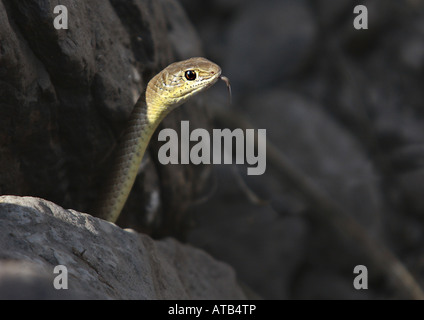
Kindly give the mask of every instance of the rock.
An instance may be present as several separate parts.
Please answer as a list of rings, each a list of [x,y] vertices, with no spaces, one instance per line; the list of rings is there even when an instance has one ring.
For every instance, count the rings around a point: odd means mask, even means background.
[[[203,248],[219,259],[225,261],[235,268],[240,279],[262,298],[267,299],[289,299],[292,285],[305,253],[305,244],[307,228],[304,221],[300,216],[290,215],[282,216],[272,209],[271,204],[264,205],[252,204],[238,183],[234,172],[231,167],[224,165],[218,166],[214,167],[217,175],[216,192],[205,204],[194,207],[191,211],[194,221],[194,226],[189,234],[188,241],[197,247]],[[269,175],[267,177],[257,189],[268,187]]]
[[[312,300],[316,299],[325,300],[334,300],[335,298],[338,300],[364,300],[377,299],[381,298],[373,295],[372,291],[368,290],[357,290],[352,286],[353,280],[348,280],[340,274],[331,273],[328,269],[324,270],[319,269],[306,274],[299,275],[299,280],[298,284],[294,289],[294,295],[295,299],[299,299]]]
[[[403,173],[399,173],[396,179],[397,185],[404,199],[402,199],[413,213],[417,214],[422,221],[424,218],[424,200],[422,194],[422,190],[424,190],[424,165],[419,169],[413,170]],[[424,150],[424,146],[422,149]]]
[[[346,130],[324,112],[323,107],[298,95],[287,91],[273,90],[258,97],[252,97],[247,107],[251,118],[255,120],[255,124],[260,128],[267,128],[267,138],[281,150],[307,175],[324,188],[331,198],[336,199],[350,212],[371,231],[378,232],[381,227],[381,217],[379,213],[382,207],[382,200],[377,183],[377,175],[372,164],[363,152],[358,141]]]
[[[396,47],[399,52],[399,58],[400,62],[406,66],[410,70],[418,73],[424,69],[424,42],[423,38],[424,34],[424,28],[423,15],[422,15],[411,21],[407,26],[398,31],[397,37],[401,43],[401,45]],[[405,37],[405,33],[409,34]]]
[[[185,12],[178,2],[171,0],[162,0],[164,8],[165,14],[168,20],[168,37],[176,51],[176,53],[178,60],[183,60],[195,56],[203,56],[202,44],[193,25],[190,22],[190,20]]]
[[[319,0],[314,2],[313,6],[314,5],[318,14],[319,20],[320,23],[327,27],[333,26],[336,22],[342,18],[343,14],[349,13],[353,13],[353,9],[355,5],[353,0],[341,0],[337,1],[327,0]]]
[[[73,210],[66,210],[46,200],[28,197],[1,196],[0,204],[0,298],[85,298],[108,299],[244,299],[244,294],[236,283],[234,271],[227,265],[216,261],[203,251],[180,243],[170,238],[156,242],[146,235],[139,234],[129,229],[124,230],[113,224]],[[57,265],[65,265],[69,273],[68,280],[69,289],[64,293],[52,289],[52,270]],[[8,293],[8,288],[15,284],[30,291],[22,294],[17,290]]]
[[[255,1],[243,6],[228,31],[228,48],[224,65],[224,70],[231,79],[235,94],[246,89],[264,89],[279,81],[286,80],[306,65],[313,51],[316,39],[316,27],[314,18],[306,1],[295,1],[291,0],[277,1],[267,0],[269,1]]]
[[[47,270],[39,264],[21,260],[0,260],[0,299],[5,300],[25,300],[66,299],[79,299],[83,298],[92,299],[98,297],[87,295],[83,292],[78,293],[78,295],[72,295],[69,290],[55,290],[53,284],[54,278],[53,269]]]

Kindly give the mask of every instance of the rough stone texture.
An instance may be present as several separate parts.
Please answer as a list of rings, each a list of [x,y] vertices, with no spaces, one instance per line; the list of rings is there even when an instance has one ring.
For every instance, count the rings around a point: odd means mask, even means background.
[[[203,251],[180,243],[170,238],[156,242],[146,235],[137,233],[129,229],[124,230],[113,224],[73,210],[66,210],[46,200],[28,197],[1,196],[0,201],[0,298],[8,298],[105,299],[241,299],[245,296],[236,283],[234,271],[227,265],[216,261]],[[53,287],[53,270],[56,265],[63,265],[67,267],[69,275],[68,280],[69,289],[57,291]]]
[[[0,0],[0,7],[0,173],[0,194],[8,194],[37,196],[80,211],[89,212],[96,198],[98,186],[102,184],[109,170],[112,151],[135,102],[151,77],[164,67],[175,60],[201,55],[201,45],[196,33],[178,2],[172,0],[88,1],[65,0],[59,3],[68,7],[69,30],[57,30],[53,27],[55,0],[26,0],[20,1]],[[119,223],[125,226],[131,226],[150,233],[177,234],[184,224],[183,211],[203,188],[208,179],[208,169],[204,166],[160,166],[153,151],[152,156],[146,155],[144,170],[137,181],[135,189],[138,196],[132,196]],[[161,127],[178,127],[180,119],[193,120],[193,126],[209,127],[209,120],[199,102],[192,101],[169,116]],[[157,139],[153,137],[151,149],[157,148]],[[152,205],[152,199],[164,205]]]

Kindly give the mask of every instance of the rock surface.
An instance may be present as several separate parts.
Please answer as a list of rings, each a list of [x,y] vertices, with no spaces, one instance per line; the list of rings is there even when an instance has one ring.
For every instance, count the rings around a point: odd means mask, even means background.
[[[129,229],[124,230],[113,224],[73,210],[66,210],[46,200],[28,197],[1,196],[0,201],[0,299],[18,298],[39,299],[45,298],[64,299],[241,299],[246,297],[236,283],[234,271],[226,264],[216,261],[203,251],[180,243],[170,238],[156,242],[149,237],[135,232]],[[68,290],[57,290],[53,288],[53,278],[58,275],[52,273],[55,265],[65,265],[68,271]]]
[[[224,68],[231,76],[231,80],[235,89],[235,94],[251,90],[264,90],[274,83],[282,81],[292,76],[306,65],[316,42],[316,31],[315,22],[310,8],[306,5],[304,0],[284,0],[280,1],[274,1],[272,5],[266,5],[260,1],[254,1],[241,7],[236,20],[229,26],[228,37],[228,47],[225,51],[225,61]],[[261,75],[266,72],[266,77]]]

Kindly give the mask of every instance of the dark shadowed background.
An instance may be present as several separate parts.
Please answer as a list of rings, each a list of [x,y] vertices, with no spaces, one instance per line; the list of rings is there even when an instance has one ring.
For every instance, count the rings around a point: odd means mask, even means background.
[[[234,97],[233,109],[246,116],[256,128],[267,128],[267,137],[307,175],[313,179],[334,200],[359,221],[366,231],[384,242],[406,265],[422,285],[424,278],[424,107],[424,1],[330,1],[252,0],[248,1],[212,0],[206,1],[182,0],[183,5],[200,36],[207,56],[221,64],[224,72],[232,81]],[[216,168],[219,178],[218,192],[203,206],[193,209],[196,226],[190,234],[190,241],[233,265],[243,281],[265,298],[279,299],[296,298],[395,298],[400,296],[390,285],[390,277],[382,276],[382,271],[372,265],[360,244],[332,228],[318,214],[317,209],[295,195],[291,187],[277,175],[268,161],[267,173],[262,177],[244,177],[253,192],[269,201],[269,205],[252,204],[228,166]],[[367,266],[370,274],[369,290],[356,291],[353,287],[353,267],[360,264]],[[353,9],[358,4],[366,5],[369,13],[368,30],[355,30]],[[245,176],[245,168],[239,172]]]

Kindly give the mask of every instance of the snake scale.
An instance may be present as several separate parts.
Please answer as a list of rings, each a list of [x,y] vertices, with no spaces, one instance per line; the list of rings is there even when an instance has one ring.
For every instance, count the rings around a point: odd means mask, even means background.
[[[160,72],[150,80],[145,91],[141,95],[135,105],[124,133],[117,147],[114,163],[108,180],[100,194],[95,215],[103,219],[113,222],[117,220],[123,208],[134,183],[141,161],[151,138],[155,130],[161,121],[173,110],[195,95],[205,90],[222,78],[229,87],[228,78],[221,76],[221,68],[216,64],[204,58],[197,57],[171,64]]]

